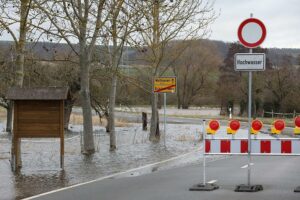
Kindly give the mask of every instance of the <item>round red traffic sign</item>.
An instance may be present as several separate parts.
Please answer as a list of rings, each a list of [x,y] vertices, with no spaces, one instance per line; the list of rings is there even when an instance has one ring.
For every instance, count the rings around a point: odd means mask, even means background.
[[[260,19],[253,18],[249,18],[249,19],[244,20],[240,25],[238,29],[238,38],[241,43],[246,47],[250,48],[254,48],[262,44],[266,37],[266,28],[262,21],[258,20]]]
[[[300,127],[300,116],[297,116],[294,121],[295,122],[295,126]]]
[[[285,122],[282,120],[277,120],[274,122],[274,126],[276,130],[282,131],[285,127]]]
[[[258,131],[263,127],[263,125],[261,121],[259,120],[253,120],[251,125],[253,129],[253,130]]]
[[[232,130],[237,131],[240,127],[240,122],[237,120],[231,120],[229,124],[229,126]]]
[[[217,131],[219,129],[220,125],[218,121],[216,120],[211,120],[209,123],[210,130],[211,129],[215,131]]]

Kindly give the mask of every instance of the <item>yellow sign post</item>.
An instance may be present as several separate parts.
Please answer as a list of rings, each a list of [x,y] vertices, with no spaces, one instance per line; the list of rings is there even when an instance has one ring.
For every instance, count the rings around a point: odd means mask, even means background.
[[[153,80],[153,91],[156,93],[176,93],[176,89],[177,83],[176,77],[154,77]]]
[[[164,93],[164,146],[166,147],[166,126],[166,100],[166,94],[169,93],[176,93],[176,89],[177,83],[176,77],[154,77],[153,80],[153,92],[156,93]]]

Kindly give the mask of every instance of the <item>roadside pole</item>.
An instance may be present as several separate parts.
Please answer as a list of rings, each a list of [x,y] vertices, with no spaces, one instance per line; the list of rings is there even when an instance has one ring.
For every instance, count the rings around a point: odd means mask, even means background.
[[[164,122],[163,120],[164,128],[164,139],[163,137],[164,142],[164,146],[166,149],[166,143],[167,125],[166,109],[167,93],[176,93],[177,82],[177,78],[174,76],[169,76],[171,77],[165,76],[167,77],[153,77],[153,92],[156,93],[163,93],[164,97]]]
[[[251,184],[251,117],[252,99],[252,71],[249,71],[248,82],[248,182],[248,186],[252,185]],[[252,54],[252,50],[250,47],[249,53]]]
[[[166,123],[166,100],[167,96],[166,98],[166,93],[164,93],[164,145],[166,148],[166,134],[167,130]]]
[[[248,159],[247,174],[247,185],[242,184],[238,185],[235,190],[237,192],[254,192],[263,190],[262,185],[251,185],[251,148],[252,142],[251,138],[252,104],[252,71],[265,71],[265,54],[253,54],[253,48],[258,47],[264,40],[266,36],[266,29],[264,25],[260,20],[253,18],[252,12],[249,19],[247,19],[241,23],[238,29],[238,36],[240,43],[249,49],[249,53],[235,53],[235,71],[248,71],[248,150],[247,155]]]
[[[207,184],[206,183],[206,157],[205,152],[206,154],[205,150],[206,152],[206,133],[205,129],[206,125],[205,124],[205,120],[203,120],[203,185]]]

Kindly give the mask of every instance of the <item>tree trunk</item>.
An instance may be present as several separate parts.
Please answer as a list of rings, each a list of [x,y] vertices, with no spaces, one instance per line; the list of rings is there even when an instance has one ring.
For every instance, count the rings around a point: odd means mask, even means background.
[[[104,114],[105,117],[107,122],[106,127],[106,133],[109,133],[110,131],[109,118],[109,113],[106,111]]]
[[[161,55],[162,57],[160,39],[160,34],[159,27],[160,29],[159,14],[159,8],[160,4],[158,0],[153,0],[153,12],[152,10],[153,18],[153,33],[152,31],[153,36],[153,40],[154,52],[155,59],[153,63],[153,74],[152,72],[153,77],[157,76],[159,73],[159,64],[160,62],[159,59]],[[150,133],[149,140],[153,142],[158,142],[160,139],[159,125],[158,104],[158,94],[153,92],[151,94],[151,109],[152,107]]]
[[[179,88],[179,84],[177,87],[177,106],[179,110],[181,107],[181,100]]]
[[[160,140],[159,123],[157,104],[157,98],[158,100],[157,94],[153,92],[151,96],[151,101],[152,109],[151,120],[150,135],[149,140],[153,142],[158,142]]]
[[[186,103],[182,105],[182,109],[189,109],[189,105],[185,102]]]
[[[93,133],[92,114],[91,103],[90,99],[89,80],[89,73],[90,61],[88,53],[86,53],[84,48],[81,44],[80,51],[81,51],[80,58],[80,78],[81,80],[80,84],[81,84],[80,96],[82,108],[83,118],[83,130],[84,134],[83,139],[83,148],[82,152],[85,154],[92,154],[95,152],[94,143]]]
[[[67,132],[68,129],[70,118],[72,111],[73,106],[74,104],[74,100],[66,100],[65,103],[64,118],[64,130],[66,130]]]
[[[162,101],[163,103],[162,96],[164,96],[160,93],[158,93],[158,97],[157,108],[160,109],[162,108]]]
[[[16,77],[15,81],[15,85],[19,87],[23,87],[24,73],[24,66],[25,48],[27,29],[27,18],[30,7],[29,6],[29,0],[21,0],[20,3],[20,17],[19,40],[16,47],[17,58],[16,59],[16,68],[15,73]],[[19,141],[17,142],[12,142],[11,152],[15,152],[14,149],[18,147],[17,153],[19,155],[13,155],[13,153],[11,153],[12,157],[12,161],[14,157],[18,159],[13,161],[13,163],[16,162],[14,168],[18,169],[22,167],[21,152],[21,139],[16,139]],[[14,146],[18,143],[17,147]],[[8,122],[11,119],[7,119]],[[12,138],[14,138],[14,135],[12,135]]]
[[[7,117],[6,128],[6,132],[12,133],[10,132],[12,132],[12,128],[13,112],[13,102],[10,101],[8,104],[7,113]]]
[[[146,112],[142,112],[142,128],[145,132],[147,129],[147,113]]]
[[[109,118],[109,122],[110,138],[110,151],[112,151],[116,150],[116,141],[115,124],[115,111],[114,113],[115,107],[116,94],[117,82],[117,77],[114,73],[113,75],[111,85],[110,95],[109,104],[109,113],[110,117]]]

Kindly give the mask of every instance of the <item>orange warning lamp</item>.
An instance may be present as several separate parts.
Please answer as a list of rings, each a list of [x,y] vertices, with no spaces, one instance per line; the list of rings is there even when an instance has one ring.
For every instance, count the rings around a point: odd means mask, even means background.
[[[279,119],[277,121],[276,119],[273,123],[273,125],[271,129],[271,133],[274,134],[280,134],[285,127],[285,122],[283,120]]]
[[[240,127],[240,122],[237,120],[232,120],[229,122],[229,126],[227,128],[227,134],[235,134],[238,130]]]
[[[255,135],[260,131],[263,126],[263,123],[259,120],[253,120],[251,124],[251,134],[255,134]]]
[[[212,134],[213,136],[220,127],[220,125],[218,121],[216,120],[210,120],[208,124],[209,126],[207,129],[207,134]]]
[[[297,116],[294,121],[295,125],[294,132],[295,135],[300,135],[300,116]]]

